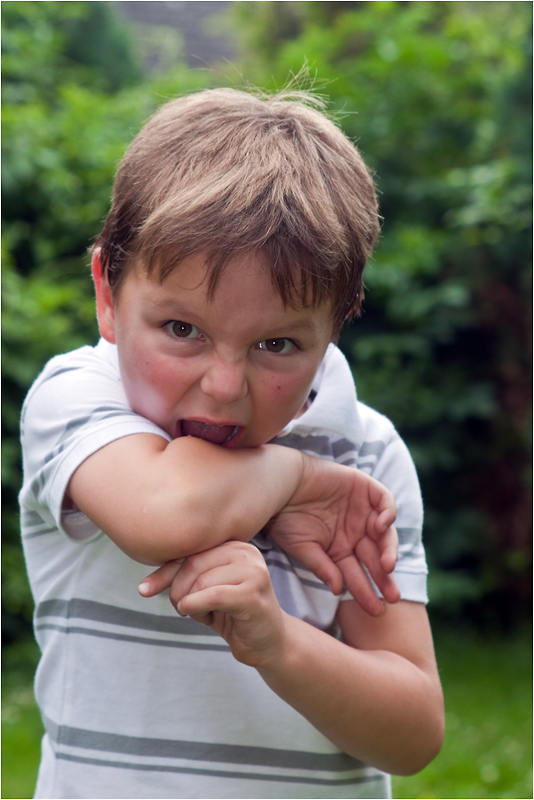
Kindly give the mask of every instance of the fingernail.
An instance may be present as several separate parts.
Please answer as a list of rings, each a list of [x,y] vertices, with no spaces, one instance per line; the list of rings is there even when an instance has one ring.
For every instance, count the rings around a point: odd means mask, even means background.
[[[150,583],[147,581],[143,581],[138,587],[138,592],[143,596],[145,596],[149,594],[151,589]]]
[[[182,612],[180,608],[181,603],[178,603],[176,607],[176,609],[178,613],[181,617],[186,617],[189,615],[182,613]]]

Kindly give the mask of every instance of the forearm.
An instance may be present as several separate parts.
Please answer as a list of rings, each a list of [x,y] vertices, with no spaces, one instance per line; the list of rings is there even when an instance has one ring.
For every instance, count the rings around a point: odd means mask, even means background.
[[[281,656],[268,665],[259,667],[259,673],[273,691],[305,717],[331,741],[348,754],[385,771],[396,774],[411,774],[423,768],[440,750],[442,739],[442,704],[439,680],[396,653],[383,650],[358,650],[341,642],[298,619],[285,614],[286,644]]]
[[[231,539],[248,541],[286,504],[298,485],[302,468],[302,454],[290,449],[268,444],[256,449],[229,450],[188,436],[168,443],[159,437],[146,434],[121,439],[103,448],[82,464],[74,474],[69,485],[69,494],[78,507],[131,557],[145,564],[158,564],[202,551]]]

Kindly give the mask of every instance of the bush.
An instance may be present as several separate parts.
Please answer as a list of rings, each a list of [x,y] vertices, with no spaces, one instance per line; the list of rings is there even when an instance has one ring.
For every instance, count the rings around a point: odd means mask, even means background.
[[[504,623],[523,611],[530,592],[530,391],[531,175],[531,5],[526,3],[265,2],[236,4],[236,13],[245,33],[244,72],[262,86],[280,86],[306,62],[317,86],[331,97],[332,109],[344,131],[357,143],[376,177],[383,218],[382,238],[366,273],[367,293],[364,316],[342,334],[341,345],[353,367],[360,398],[391,418],[410,447],[420,474],[426,506],[425,538],[431,567],[430,592],[433,603],[446,615],[466,614]]]

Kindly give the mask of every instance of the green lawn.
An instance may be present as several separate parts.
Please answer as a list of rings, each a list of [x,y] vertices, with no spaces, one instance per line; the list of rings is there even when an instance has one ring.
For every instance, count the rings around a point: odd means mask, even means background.
[[[456,635],[449,630],[435,634],[438,658],[446,699],[447,731],[445,744],[441,754],[430,766],[413,778],[394,778],[394,798],[532,798],[532,651],[530,635],[526,633],[511,638],[488,641],[463,633]],[[42,729],[29,681],[20,672],[7,674],[4,683],[2,721],[2,798],[32,798],[39,757],[39,745]]]
[[[452,631],[435,634],[439,666],[444,690],[446,711],[446,734],[444,747],[436,760],[414,777],[393,779],[393,794],[396,798],[532,798],[532,647],[530,633],[526,632],[511,639],[495,639],[491,641],[470,637],[464,632],[456,637]]]

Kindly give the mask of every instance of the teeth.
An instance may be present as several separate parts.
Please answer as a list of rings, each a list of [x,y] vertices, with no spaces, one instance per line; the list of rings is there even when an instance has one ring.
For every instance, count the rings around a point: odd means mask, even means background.
[[[239,428],[240,427],[236,425],[229,436],[227,438],[222,444],[228,443],[236,434]]]

